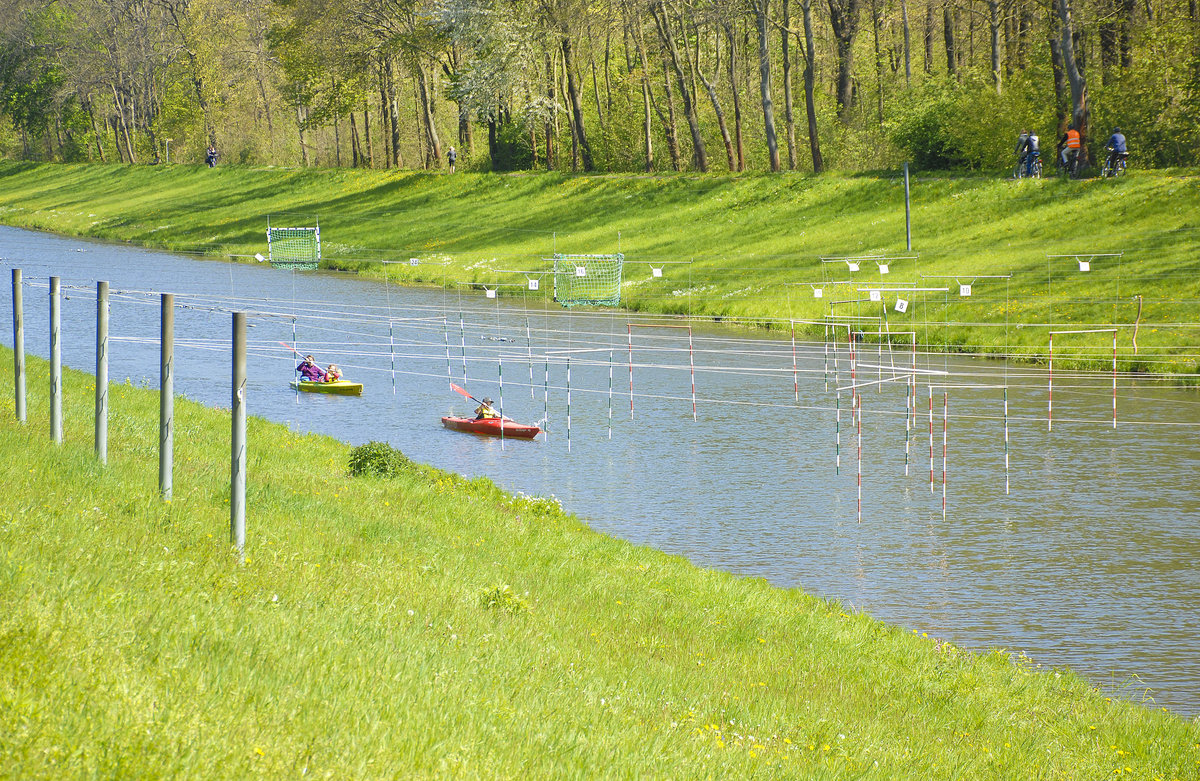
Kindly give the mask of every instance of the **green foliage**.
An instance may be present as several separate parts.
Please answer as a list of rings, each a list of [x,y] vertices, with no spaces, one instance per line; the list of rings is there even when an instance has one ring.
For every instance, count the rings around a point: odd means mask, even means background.
[[[505,584],[484,589],[479,596],[480,605],[487,610],[495,610],[513,615],[530,612],[531,608],[529,601],[523,596],[516,594],[509,585]]]
[[[349,454],[349,473],[353,476],[393,477],[407,469],[412,463],[403,453],[384,442],[372,441],[354,448]]]
[[[968,163],[956,125],[962,107],[958,89],[951,81],[931,80],[911,94],[906,106],[889,122],[890,137],[917,169],[947,169],[960,167]]]

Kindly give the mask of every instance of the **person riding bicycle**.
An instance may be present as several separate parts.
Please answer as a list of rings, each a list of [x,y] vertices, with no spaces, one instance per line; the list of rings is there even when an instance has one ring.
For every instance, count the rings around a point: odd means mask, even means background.
[[[1109,153],[1107,164],[1108,170],[1115,170],[1118,161],[1128,157],[1127,142],[1119,127],[1116,127],[1106,144],[1106,148]]]
[[[1040,156],[1040,140],[1036,132],[1031,131],[1027,133],[1023,151],[1022,163],[1024,167],[1025,176],[1029,177],[1033,175],[1035,164]]]
[[[1026,157],[1027,153],[1026,148],[1030,132],[1023,129],[1019,135],[1014,151],[1018,157],[1017,172],[1015,176],[1019,177],[1026,166]]]
[[[1058,146],[1061,151],[1061,162],[1068,175],[1073,175],[1081,146],[1081,137],[1079,132],[1072,123],[1059,140]]]

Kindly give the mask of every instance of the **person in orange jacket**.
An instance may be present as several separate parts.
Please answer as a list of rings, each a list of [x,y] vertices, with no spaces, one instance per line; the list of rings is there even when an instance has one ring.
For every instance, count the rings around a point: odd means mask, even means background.
[[[1069,175],[1074,175],[1081,146],[1081,137],[1079,132],[1072,123],[1060,139],[1058,145],[1063,166]]]

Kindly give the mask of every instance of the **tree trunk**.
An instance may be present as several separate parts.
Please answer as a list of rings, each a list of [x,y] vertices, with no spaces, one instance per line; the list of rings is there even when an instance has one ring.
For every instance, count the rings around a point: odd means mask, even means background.
[[[815,85],[815,49],[811,9],[813,0],[801,0],[805,43],[803,49],[805,61],[804,78],[806,109],[810,148],[814,173],[821,173],[824,169],[818,134],[814,95]]]
[[[654,101],[650,84],[650,77],[640,20],[636,12],[631,10],[626,19],[626,39],[633,38],[641,74],[644,116],[643,127],[644,134],[645,168],[647,173],[652,172],[654,163],[653,155],[652,122],[651,110],[652,104],[662,120],[662,114],[657,105]],[[628,34],[632,27],[632,36]]]
[[[355,115],[354,111],[350,111],[349,114],[351,137],[352,167],[356,168],[360,167],[362,160],[359,137]]]
[[[791,25],[790,12],[790,0],[783,0],[781,24],[781,47],[782,69],[785,109],[785,125],[788,154],[788,170],[796,170],[797,164],[794,112],[791,74],[790,37],[789,33]]]
[[[595,56],[595,48],[593,44],[590,21],[591,15],[585,11],[586,31],[587,31],[588,55],[593,85],[594,98],[597,110],[597,116],[602,138],[604,136],[606,128],[604,113],[599,90],[599,82]]]
[[[912,77],[910,37],[911,33],[907,5],[907,0],[900,0],[902,16],[903,50],[905,77],[906,86],[910,85]]]
[[[926,0],[926,11],[924,35],[924,70],[927,75],[932,74],[933,62],[933,42],[935,27],[934,0]]]
[[[1058,13],[1062,24],[1062,50],[1065,70],[1071,90],[1073,123],[1080,136],[1081,144],[1079,152],[1079,167],[1085,167],[1089,162],[1087,145],[1089,116],[1088,93],[1086,80],[1077,64],[1073,42],[1073,26],[1070,0],[1056,0]]]
[[[370,127],[369,111],[367,102],[364,98],[363,109],[363,134],[365,145],[365,160],[367,168],[373,168],[374,164],[374,155]]]
[[[737,162],[735,157],[733,145],[727,126],[725,117],[716,88],[716,73],[710,80],[699,66],[700,58],[700,30],[694,26],[692,31],[696,41],[696,72],[704,86],[714,109],[722,139],[726,151],[729,170],[734,173],[737,169]],[[719,56],[719,36],[717,48]],[[719,61],[716,66],[719,70]]]
[[[664,61],[663,65],[664,87],[664,93],[667,110],[667,115],[665,123],[665,131],[673,169],[678,172],[683,170],[682,155],[680,149],[674,103],[674,94],[671,82],[670,73]]]
[[[836,92],[840,119],[845,124],[849,124],[855,100],[853,78],[854,40],[857,32],[859,19],[859,0],[828,0],[831,25],[836,40],[837,70]]]
[[[943,6],[943,29],[947,67],[947,72],[950,77],[957,79],[958,75],[954,14],[951,2],[946,2]]]
[[[402,160],[400,152],[400,121],[398,96],[395,82],[394,65],[389,58],[386,62],[387,80],[387,95],[390,131],[390,141],[391,163],[394,168],[401,168]]]
[[[297,100],[296,107],[296,111],[300,149],[303,167],[309,167],[309,162],[308,147],[305,135],[305,124],[304,115],[301,104]]]
[[[413,65],[417,75],[417,80],[423,123],[425,127],[425,135],[428,153],[431,159],[429,168],[441,168],[442,152],[434,115],[435,111],[432,91],[429,84],[431,76],[421,64],[418,62]]]
[[[737,52],[736,39],[732,25],[727,22],[722,24],[725,30],[729,47],[728,69],[734,108],[734,136],[736,148],[737,166],[737,171],[745,171],[745,160],[742,127],[742,116],[740,100],[740,92],[736,69],[737,59]]]
[[[387,96],[387,80],[383,67],[383,60],[381,59],[379,65],[379,87],[381,134],[381,139],[383,146],[383,155],[385,170],[393,167],[390,145],[391,135],[389,131],[390,114]]]
[[[871,0],[872,27],[877,81],[877,116],[878,124],[882,127],[884,119],[884,66],[882,50],[880,44],[880,32],[882,11],[879,0]]]
[[[694,96],[690,88],[687,75],[679,53],[664,4],[660,0],[651,4],[650,10],[662,43],[669,56],[670,63],[674,71],[683,103],[684,110],[693,142],[693,164],[698,171],[707,173],[708,167],[706,149],[699,125]]]
[[[546,142],[546,153],[545,157],[547,170],[553,170],[555,166],[555,128],[554,117],[557,111],[557,102],[555,68],[554,58],[548,53],[544,57],[547,79],[547,97],[552,108],[550,113],[546,118],[544,130]]]
[[[111,85],[113,92],[115,105],[116,107],[125,148],[125,152],[127,161],[132,164],[136,163],[136,157],[133,150],[131,136],[129,130],[129,124],[126,118],[126,111],[117,88],[115,85]]]
[[[764,121],[764,125],[769,157],[769,165],[772,172],[780,172],[780,161],[776,131],[773,102],[771,94],[771,73],[769,51],[769,0],[753,0],[752,4],[757,24],[759,64],[759,85]]]
[[[1061,136],[1068,124],[1066,111],[1067,99],[1067,91],[1061,41],[1052,19],[1051,18],[1049,42],[1055,97],[1055,106],[1057,135]]]
[[[92,100],[89,96],[85,103],[89,117],[95,142],[97,153],[101,162],[106,162],[105,155],[101,141],[101,133],[97,128]]]
[[[991,45],[991,65],[993,82],[997,95],[1002,94],[1001,66],[1000,31],[1001,20],[1000,15],[1000,0],[987,0],[989,12],[990,41]]]
[[[573,48],[569,35],[563,33],[560,44],[567,81],[567,88],[571,104],[571,115],[574,134],[577,141],[585,172],[590,172],[594,170],[594,164],[584,128],[582,100],[576,80],[573,53]]]

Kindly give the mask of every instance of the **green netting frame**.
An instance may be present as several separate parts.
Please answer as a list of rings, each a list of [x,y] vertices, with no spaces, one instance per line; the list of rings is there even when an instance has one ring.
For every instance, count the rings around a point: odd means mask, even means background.
[[[271,266],[277,268],[287,268],[295,270],[313,270],[318,268],[320,260],[320,240],[319,227],[283,228],[268,227],[267,232],[269,261]]]
[[[554,299],[565,307],[582,305],[605,306],[619,306],[624,255],[619,253],[614,255],[582,255],[554,254]]]

